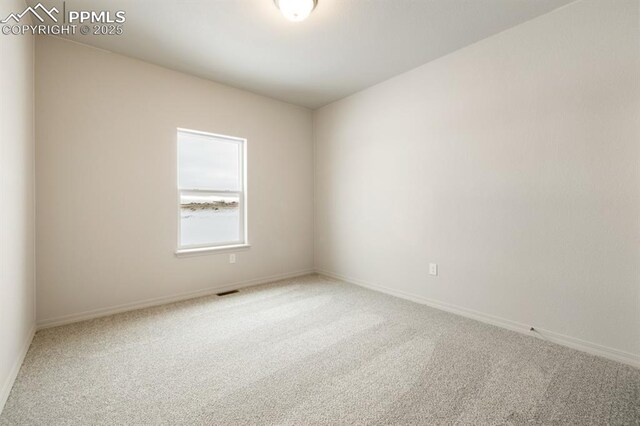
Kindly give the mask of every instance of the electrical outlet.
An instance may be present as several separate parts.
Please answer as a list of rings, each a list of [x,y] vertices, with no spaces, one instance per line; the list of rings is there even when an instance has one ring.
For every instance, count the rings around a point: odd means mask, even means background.
[[[236,255],[233,253],[229,255],[229,263],[231,264],[235,264],[236,262]]]
[[[438,274],[438,265],[435,263],[429,263],[429,274],[435,276],[439,275]]]

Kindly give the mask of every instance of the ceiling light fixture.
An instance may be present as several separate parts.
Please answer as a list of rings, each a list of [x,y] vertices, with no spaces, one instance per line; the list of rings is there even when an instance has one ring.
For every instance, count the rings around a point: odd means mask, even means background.
[[[274,0],[275,5],[279,8],[284,17],[292,21],[298,22],[307,18],[317,5],[317,0]]]

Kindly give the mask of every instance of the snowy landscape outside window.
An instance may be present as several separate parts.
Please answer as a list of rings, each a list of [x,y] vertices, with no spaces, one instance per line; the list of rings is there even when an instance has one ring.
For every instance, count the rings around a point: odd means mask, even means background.
[[[246,244],[245,157],[246,139],[217,135],[179,128],[177,133],[178,149],[179,228],[178,249],[219,248]]]

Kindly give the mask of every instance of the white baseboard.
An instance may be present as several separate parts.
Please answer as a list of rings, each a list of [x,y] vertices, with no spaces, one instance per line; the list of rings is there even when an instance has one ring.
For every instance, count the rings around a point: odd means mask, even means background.
[[[181,301],[227,291],[315,273],[320,274],[425,305],[496,326],[539,338],[568,347],[640,368],[640,355],[633,354],[548,330],[535,327],[535,331],[530,331],[531,326],[514,321],[409,293],[324,270],[316,269],[308,269],[289,273],[281,274],[250,280],[232,283],[224,286],[208,288],[174,295],[156,298],[94,310],[38,321],[37,326],[38,330],[139,309]],[[0,394],[1,408],[11,388],[5,389],[8,383],[5,383]],[[14,369],[16,375],[20,367],[21,361]],[[28,348],[27,344],[20,362]],[[12,386],[15,376],[9,382]]]
[[[599,356],[640,368],[640,355],[630,353],[583,340],[555,332],[535,327],[535,331],[530,331],[531,326],[514,321],[431,299],[399,290],[393,289],[328,271],[316,269],[316,273],[398,297],[479,321],[535,337],[594,355]]]
[[[34,325],[30,330],[20,351],[13,364],[8,376],[5,379],[0,390],[0,413],[1,413],[5,405],[17,376],[33,339],[36,329]]]
[[[37,321],[37,329],[39,330],[107,316],[119,313],[172,303],[232,290],[268,283],[280,280],[302,276],[315,273],[315,269],[308,269],[287,273],[279,274],[261,278],[231,283],[223,286],[217,286],[189,292],[155,298],[103,308]]]

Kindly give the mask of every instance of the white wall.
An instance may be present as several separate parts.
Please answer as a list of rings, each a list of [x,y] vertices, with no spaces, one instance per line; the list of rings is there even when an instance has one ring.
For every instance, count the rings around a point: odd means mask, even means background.
[[[531,325],[582,341],[585,345],[615,352],[637,362],[640,351],[640,218],[639,27],[638,0],[580,1],[475,44],[316,111],[314,118],[316,148],[316,266],[320,270],[403,294],[498,318],[498,322]],[[428,261],[439,263],[440,276],[428,276]]]
[[[0,285],[0,412],[3,407],[33,334],[35,323],[35,303],[34,196],[33,68],[33,36],[8,36],[0,35],[0,207]],[[23,10],[25,6],[24,2],[17,0],[0,2],[0,17]]]
[[[75,319],[77,315],[158,298],[225,286],[232,283],[313,270],[313,185],[312,114],[308,110],[114,54],[50,37],[38,37],[36,43],[37,153],[37,317],[39,323]],[[237,253],[237,264],[228,264],[228,253],[176,258],[177,218],[176,165],[176,127],[248,138],[248,206],[250,249]]]

